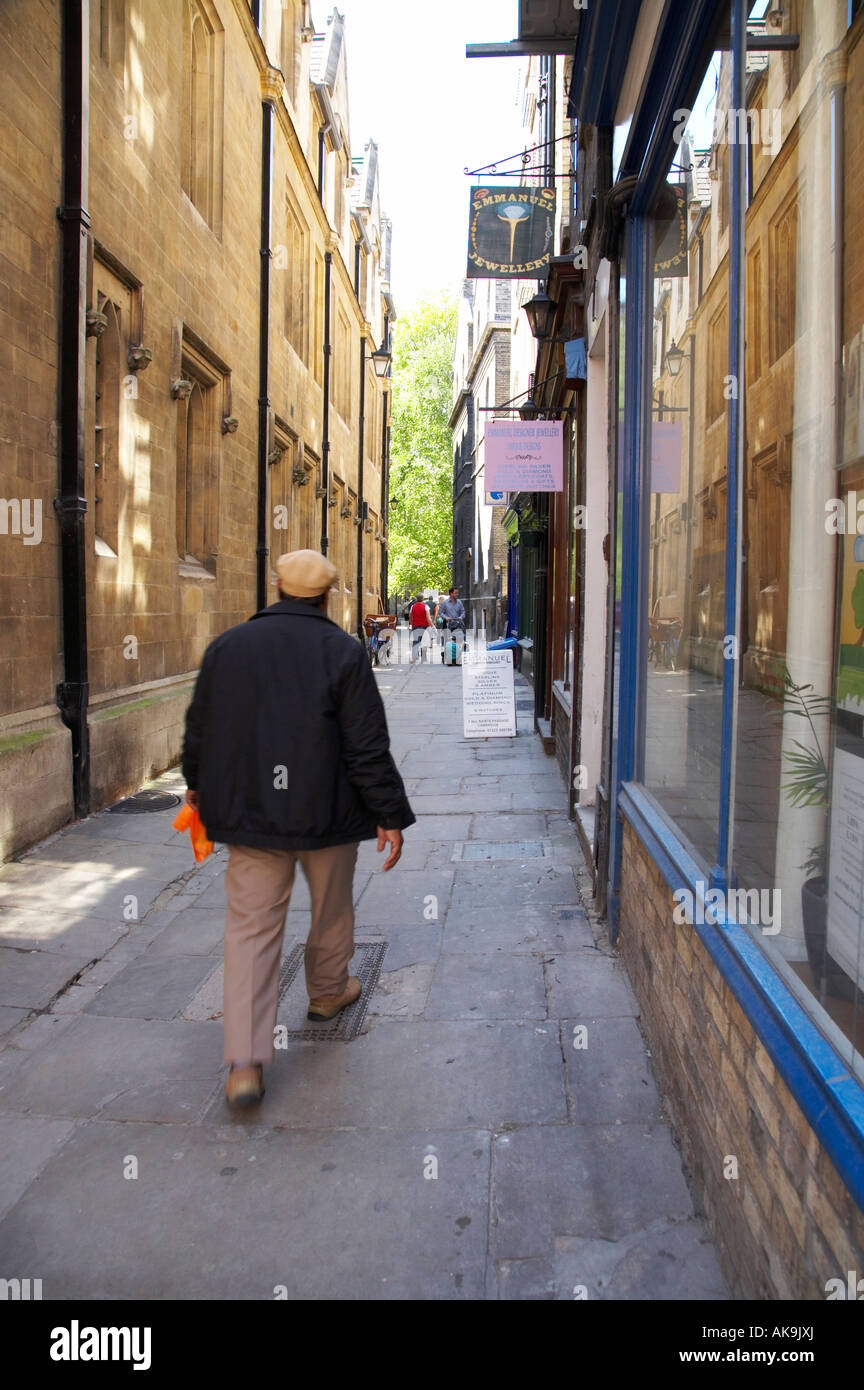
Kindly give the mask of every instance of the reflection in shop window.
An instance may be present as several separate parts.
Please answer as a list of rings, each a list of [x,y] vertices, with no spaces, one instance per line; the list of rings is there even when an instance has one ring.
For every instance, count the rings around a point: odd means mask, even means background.
[[[673,163],[658,196],[653,215],[654,266],[653,305],[658,327],[651,366],[651,485],[647,608],[645,782],[700,861],[710,866],[716,853],[720,795],[725,529],[725,489],[728,398],[723,392],[728,368],[728,233],[722,237],[724,183],[709,173],[726,166],[725,124],[717,114],[722,55],[713,55]]]

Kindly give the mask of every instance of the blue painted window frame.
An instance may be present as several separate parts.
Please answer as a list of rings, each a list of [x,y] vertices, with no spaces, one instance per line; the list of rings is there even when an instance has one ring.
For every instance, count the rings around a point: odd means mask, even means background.
[[[664,73],[663,83],[647,81],[644,90],[661,92],[656,109],[639,112],[621,165],[637,178],[626,221],[625,389],[624,440],[620,469],[622,500],[622,557],[621,663],[618,687],[618,735],[613,764],[608,902],[612,938],[617,939],[623,822],[627,820],[653,859],[671,890],[687,887],[695,896],[706,875],[643,782],[646,694],[648,527],[650,500],[650,448],[645,433],[651,394],[652,252],[650,210],[672,157],[657,132],[670,128],[667,118],[706,66],[705,35],[714,32],[721,10],[731,14],[732,104],[738,110],[745,105],[747,0],[668,1],[652,57],[652,70]],[[717,924],[693,925],[696,932],[859,1206],[864,1210],[864,1088],[774,968],[744,925],[723,917]],[[731,186],[729,274],[729,373],[741,385],[736,397],[729,401],[725,633],[739,636],[741,573],[740,532],[744,443],[743,399],[746,178],[746,148],[737,143],[730,146]],[[730,887],[737,712],[738,642],[732,659],[724,661],[721,780],[716,859],[708,874],[711,887]]]

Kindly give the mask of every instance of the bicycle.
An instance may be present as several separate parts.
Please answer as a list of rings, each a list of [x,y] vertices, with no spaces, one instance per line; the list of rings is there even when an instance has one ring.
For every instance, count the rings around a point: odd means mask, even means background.
[[[392,637],[393,619],[388,617],[383,619],[369,618],[364,622],[364,627],[368,637],[367,649],[372,666],[390,666],[390,644]]]

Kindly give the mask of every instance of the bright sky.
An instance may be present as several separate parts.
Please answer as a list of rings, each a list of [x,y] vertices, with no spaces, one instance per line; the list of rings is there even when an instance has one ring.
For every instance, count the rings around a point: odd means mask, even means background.
[[[340,0],[338,8],[345,17],[352,153],[359,154],[370,137],[380,146],[382,205],[394,222],[392,290],[399,313],[426,295],[446,288],[455,293],[464,277],[467,254],[469,188],[475,183],[462,172],[504,158],[523,148],[528,134],[521,125],[521,96],[517,105],[517,82],[528,61],[512,58],[466,60],[466,42],[511,41],[517,34],[517,0],[435,0],[434,5],[415,0]],[[333,0],[312,0],[313,20],[318,33],[325,31]]]

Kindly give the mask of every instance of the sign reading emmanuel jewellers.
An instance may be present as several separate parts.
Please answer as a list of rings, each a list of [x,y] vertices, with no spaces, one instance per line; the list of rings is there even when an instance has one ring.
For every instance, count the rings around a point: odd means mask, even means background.
[[[483,187],[471,189],[468,264],[468,278],[536,278],[548,263],[552,247],[555,218],[555,191],[540,187]]]

